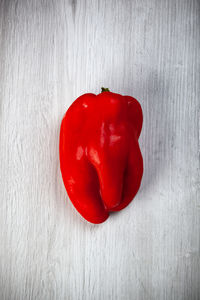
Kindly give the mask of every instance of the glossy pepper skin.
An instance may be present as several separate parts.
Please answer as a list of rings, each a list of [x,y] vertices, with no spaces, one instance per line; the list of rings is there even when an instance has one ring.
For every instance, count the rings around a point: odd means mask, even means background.
[[[96,224],[104,222],[109,216],[109,212],[118,211],[126,207],[132,200],[136,194],[140,186],[143,173],[143,161],[138,141],[142,127],[143,119],[141,106],[137,100],[129,96],[124,96],[108,91],[104,91],[98,95],[95,95],[90,93],[82,95],[74,101],[65,114],[61,124],[60,135],[60,166],[64,184],[70,199],[75,207],[82,216],[88,221]]]

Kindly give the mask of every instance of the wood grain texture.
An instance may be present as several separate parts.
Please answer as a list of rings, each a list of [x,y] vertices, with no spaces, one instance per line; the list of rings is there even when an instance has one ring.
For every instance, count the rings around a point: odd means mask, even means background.
[[[120,300],[124,299],[145,300],[200,300],[200,126],[200,2],[196,0],[157,0],[127,1],[43,0],[39,1],[1,0],[0,6],[0,186],[0,300],[48,299],[93,300],[107,299]],[[145,170],[141,189],[134,201],[121,213],[113,214],[103,225],[92,225],[83,220],[73,207],[67,196],[60,174],[58,153],[59,127],[63,114],[75,98],[85,92],[99,93],[101,86],[109,87],[111,91],[134,96],[141,102],[144,113],[144,124],[140,142],[144,160]]]

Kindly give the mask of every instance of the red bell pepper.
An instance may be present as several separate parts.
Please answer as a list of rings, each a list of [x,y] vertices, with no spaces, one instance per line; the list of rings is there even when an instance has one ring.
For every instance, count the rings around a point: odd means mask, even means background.
[[[141,106],[137,100],[129,96],[124,96],[108,91],[108,89],[102,89],[102,93],[95,95],[90,93],[82,95],[74,101],[65,114],[61,124],[60,135],[60,166],[64,184],[70,199],[77,210],[87,221],[98,224],[105,221],[109,217],[109,212],[118,211],[124,208],[129,204],[136,194],[140,186],[143,173],[143,161],[139,146],[138,140],[142,127],[143,118]]]

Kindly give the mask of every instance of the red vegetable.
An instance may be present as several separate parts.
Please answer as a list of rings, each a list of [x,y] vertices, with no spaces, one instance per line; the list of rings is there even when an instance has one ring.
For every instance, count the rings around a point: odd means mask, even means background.
[[[96,95],[88,93],[81,96],[74,101],[67,111],[61,123],[60,136],[60,166],[63,179],[67,192],[73,204],[80,214],[88,221],[94,223],[100,223],[105,221],[109,217],[109,212],[118,211],[126,207],[131,201],[139,189],[143,173],[143,161],[138,142],[142,126],[143,119],[141,106],[137,100],[129,96],[122,96],[102,88],[102,93]]]

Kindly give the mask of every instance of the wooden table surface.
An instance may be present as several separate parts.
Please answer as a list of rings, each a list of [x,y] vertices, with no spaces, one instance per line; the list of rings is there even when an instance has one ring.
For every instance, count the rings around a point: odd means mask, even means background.
[[[40,0],[1,0],[0,5],[0,178],[0,300],[52,299],[87,300],[152,300],[196,300],[200,299],[200,112],[200,2],[196,0],[109,0]],[[136,97],[143,104],[144,122],[140,143],[144,159],[144,174],[141,189],[129,207],[116,214],[112,214],[106,222],[100,225],[93,225],[85,221],[75,210],[68,198],[62,180],[59,167],[59,128],[63,114],[76,97],[86,92],[99,93],[101,86],[109,87],[111,91]]]

